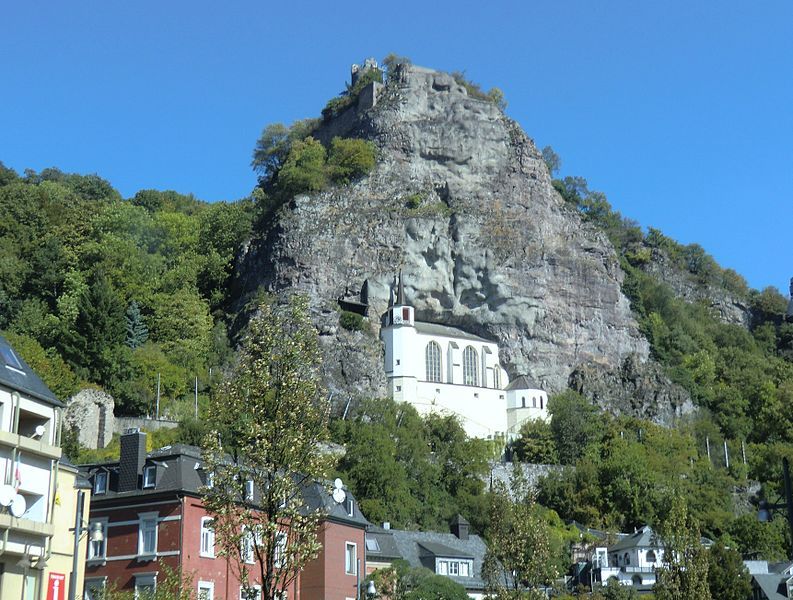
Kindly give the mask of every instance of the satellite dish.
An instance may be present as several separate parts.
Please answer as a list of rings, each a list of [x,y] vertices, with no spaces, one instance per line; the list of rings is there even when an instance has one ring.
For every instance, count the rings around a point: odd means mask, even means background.
[[[35,429],[35,438],[39,438],[45,435],[46,430],[44,426],[42,425],[38,425]]]
[[[6,507],[10,506],[15,494],[15,488],[8,484],[0,486],[0,506]]]
[[[10,507],[11,514],[15,517],[18,518],[22,517],[25,513],[27,509],[25,497],[17,493],[13,498]]]
[[[340,478],[336,478],[334,482],[334,488],[332,492],[332,496],[335,502],[340,504],[344,502],[346,498],[346,494],[343,488],[343,483]]]

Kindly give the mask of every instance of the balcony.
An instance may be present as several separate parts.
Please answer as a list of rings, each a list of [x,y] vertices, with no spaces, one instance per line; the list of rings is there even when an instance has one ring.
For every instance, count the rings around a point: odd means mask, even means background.
[[[9,529],[20,532],[30,534],[51,537],[54,535],[54,525],[50,523],[39,522],[21,518],[16,518],[8,514],[0,514],[0,529]]]
[[[0,444],[14,448],[16,448],[51,459],[59,459],[62,454],[61,448],[54,446],[33,438],[5,431],[0,431]]]

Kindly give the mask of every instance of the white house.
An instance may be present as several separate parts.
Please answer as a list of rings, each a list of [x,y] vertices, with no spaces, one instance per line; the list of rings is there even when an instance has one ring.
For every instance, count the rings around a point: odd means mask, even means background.
[[[494,342],[453,327],[415,320],[414,308],[406,303],[403,282],[400,274],[396,297],[392,299],[383,320],[380,334],[385,344],[385,369],[391,395],[396,401],[411,403],[421,415],[436,412],[459,416],[469,436],[482,438],[511,437],[517,435],[521,424],[528,419],[548,419],[547,393],[524,377],[519,377],[510,383],[507,373],[500,364],[498,345]]]

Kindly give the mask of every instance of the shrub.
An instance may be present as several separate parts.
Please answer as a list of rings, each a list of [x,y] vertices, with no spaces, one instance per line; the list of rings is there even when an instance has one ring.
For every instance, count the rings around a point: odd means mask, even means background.
[[[417,209],[421,204],[422,200],[422,196],[418,193],[410,194],[406,199],[406,203],[407,208],[412,209]]]
[[[339,320],[341,327],[350,331],[363,331],[365,328],[365,322],[363,316],[354,312],[346,311],[342,311]]]
[[[292,147],[283,166],[278,174],[278,185],[281,191],[291,195],[309,191],[319,191],[325,187],[327,180],[325,165],[326,151],[323,145],[312,137],[308,137],[304,140],[295,142]]]
[[[330,177],[334,182],[345,184],[354,179],[364,175],[371,171],[375,164],[375,146],[370,142],[359,139],[345,139],[337,137],[332,139],[328,160],[328,170]]]

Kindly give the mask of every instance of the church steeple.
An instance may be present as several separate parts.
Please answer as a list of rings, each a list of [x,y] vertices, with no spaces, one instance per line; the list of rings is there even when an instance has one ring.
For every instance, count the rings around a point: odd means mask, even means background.
[[[390,294],[389,308],[385,324],[387,326],[392,326],[396,325],[401,326],[414,326],[414,310],[412,306],[408,305],[405,297],[404,284],[404,276],[400,269],[398,280],[396,282],[396,299],[394,296],[394,289],[392,288]]]
[[[399,276],[398,288],[397,297],[397,305],[404,306],[406,305],[404,289],[403,278],[403,274],[400,269]]]

